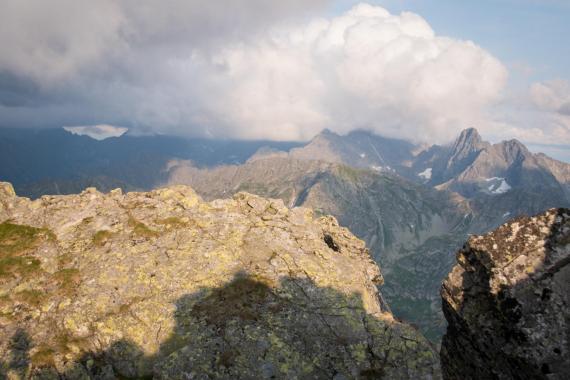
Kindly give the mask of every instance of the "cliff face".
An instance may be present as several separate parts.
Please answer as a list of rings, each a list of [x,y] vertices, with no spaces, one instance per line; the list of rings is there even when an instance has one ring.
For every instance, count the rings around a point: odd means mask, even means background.
[[[46,196],[34,201],[16,196],[10,184],[0,183],[0,378],[52,378],[62,374],[70,378],[127,378],[154,377],[163,379],[250,378],[322,378],[339,380],[353,378],[438,378],[437,356],[417,330],[394,320],[375,287],[383,281],[378,267],[371,259],[365,245],[330,217],[314,218],[310,209],[287,209],[282,202],[239,193],[231,199],[203,202],[190,187],[178,186],[145,193],[100,193],[92,189],[71,196]]]
[[[458,263],[444,282],[442,288],[443,309],[449,325],[441,347],[441,361],[444,377],[450,379],[566,379],[570,369],[570,209],[552,209],[542,215],[530,218],[518,218],[502,226],[490,234],[472,237],[458,254]]]

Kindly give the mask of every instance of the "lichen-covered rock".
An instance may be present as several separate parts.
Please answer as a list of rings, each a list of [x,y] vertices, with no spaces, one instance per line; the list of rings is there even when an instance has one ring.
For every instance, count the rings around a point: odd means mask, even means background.
[[[570,209],[553,209],[540,216],[515,219],[485,236],[473,236],[457,256],[458,263],[443,283],[442,294],[444,312],[449,324],[442,343],[441,354],[442,371],[446,379],[567,379],[570,371]]]
[[[413,328],[395,320],[382,301],[376,286],[383,281],[378,266],[372,261],[364,244],[330,217],[315,219],[310,209],[287,209],[282,202],[240,193],[229,200],[203,202],[190,187],[178,186],[145,193],[99,192],[90,188],[78,195],[46,196],[34,201],[16,196],[8,190],[0,193],[0,378],[34,378],[103,379],[153,377],[161,379],[348,379],[352,378],[429,379],[439,377],[437,357],[425,339]]]

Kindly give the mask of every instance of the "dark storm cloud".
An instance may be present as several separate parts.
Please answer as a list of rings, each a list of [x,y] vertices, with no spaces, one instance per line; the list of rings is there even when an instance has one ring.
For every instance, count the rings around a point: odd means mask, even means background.
[[[39,91],[39,86],[31,79],[19,77],[9,72],[0,72],[0,105],[8,107],[28,107],[36,105],[40,103],[42,97],[38,95]]]
[[[144,128],[168,118],[157,114],[170,112],[169,106],[158,112],[161,102],[167,102],[163,94],[168,85],[163,82],[174,79],[168,61],[191,56],[196,49],[207,50],[236,39],[244,40],[277,22],[304,16],[326,4],[327,0],[294,0],[285,2],[269,0],[234,0],[216,1],[182,0],[149,1],[127,0],[123,1],[55,0],[47,2],[28,0],[0,0],[0,124],[6,126],[32,126],[36,127],[107,122],[135,127],[146,117],[148,121]],[[150,107],[150,102],[158,102],[156,107]]]

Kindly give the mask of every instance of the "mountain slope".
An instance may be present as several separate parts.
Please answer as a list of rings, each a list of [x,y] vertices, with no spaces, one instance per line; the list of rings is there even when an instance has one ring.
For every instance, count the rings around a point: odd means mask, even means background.
[[[467,235],[470,219],[456,199],[445,192],[440,192],[408,181],[390,173],[349,167],[332,163],[277,157],[250,161],[244,165],[219,167],[211,169],[199,169],[186,162],[173,162],[170,166],[170,184],[188,184],[207,199],[230,196],[238,191],[246,191],[283,200],[289,206],[304,206],[313,208],[317,213],[334,215],[343,226],[347,227],[366,242],[376,260],[382,265],[386,279],[384,292],[390,303],[394,305],[394,314],[418,325],[426,335],[435,340],[443,333],[444,325],[439,303],[438,289],[441,281],[453,264],[454,260],[453,252],[461,245]]]
[[[483,232],[491,230],[510,218],[522,215],[532,215],[554,207],[570,207],[569,177],[570,165],[552,159],[542,154],[533,154],[523,144],[516,140],[504,141],[493,145],[481,141],[480,137],[471,129],[463,133],[452,146],[440,151],[433,160],[432,177],[428,184],[440,189],[457,192],[469,200],[470,206],[478,221],[473,227],[473,232]],[[423,169],[427,164],[418,157],[415,163],[416,171]],[[457,152],[471,152],[467,154],[458,155]],[[446,168],[456,168],[451,171]],[[464,158],[457,160],[458,156]]]
[[[291,149],[288,153],[284,152],[279,153],[273,152],[260,152],[261,158],[277,157],[287,157],[298,160],[317,160],[344,164],[352,167],[372,169],[378,171],[406,171],[406,167],[413,158],[414,152],[420,148],[413,144],[403,140],[387,138],[365,131],[357,130],[341,136],[329,130],[324,130],[303,146]]]
[[[457,192],[470,203],[469,208],[477,220],[471,232],[483,232],[494,228],[509,218],[521,215],[531,215],[549,208],[570,206],[570,165],[550,158],[543,154],[533,154],[521,143],[515,140],[505,141],[495,144],[484,141],[476,129],[472,128],[463,131],[453,143],[444,146],[436,145],[424,148],[399,140],[382,138],[366,132],[358,131],[341,136],[329,131],[324,131],[305,146],[293,149],[288,154],[272,152],[264,157],[287,157],[305,160],[318,160],[345,164],[350,166],[395,173],[409,180],[442,190]]]
[[[150,378],[169,379],[192,378],[240,379],[269,378],[439,378],[437,355],[418,331],[393,319],[375,285],[383,281],[378,266],[372,261],[364,244],[330,217],[315,219],[309,209],[287,209],[282,202],[240,193],[232,199],[205,203],[188,187],[165,188],[148,193],[100,193],[90,188],[78,195],[45,197],[37,201],[16,197],[11,186],[0,182],[0,377],[14,378]]]

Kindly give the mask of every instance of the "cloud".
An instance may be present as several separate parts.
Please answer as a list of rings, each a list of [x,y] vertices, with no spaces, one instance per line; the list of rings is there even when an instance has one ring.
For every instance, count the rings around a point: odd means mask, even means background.
[[[158,2],[147,0],[99,0],[95,2],[87,0],[53,0],[48,2],[31,0],[0,0],[0,69],[31,78],[43,83],[70,78],[74,74],[90,70],[103,72],[119,62],[108,62],[132,53],[135,57],[149,51],[163,53],[173,56],[188,54],[194,48],[211,44],[218,39],[226,41],[236,38],[242,38],[249,33],[267,26],[275,21],[325,4],[327,0],[295,0],[284,2],[276,2],[269,0],[226,0],[209,2],[201,0],[166,0]]]
[[[343,133],[355,128],[367,128],[386,135],[420,140],[443,141],[450,139],[462,128],[474,125],[492,130],[487,109],[501,99],[507,79],[507,70],[496,58],[474,43],[437,35],[423,18],[413,13],[391,14],[381,7],[361,4],[336,17],[315,19],[314,12],[328,3],[323,0],[275,2],[266,0],[202,1],[116,1],[58,0],[43,2],[0,0],[3,11],[0,17],[0,78],[11,84],[5,93],[0,91],[0,114],[4,123],[12,125],[94,125],[106,123],[159,132],[234,138],[307,139],[326,127]]]
[[[498,99],[505,84],[507,73],[499,61],[473,43],[437,36],[423,18],[411,13],[392,15],[383,8],[362,4],[337,18],[315,20],[305,25],[277,29],[250,42],[230,45],[210,56],[197,54],[192,61],[177,61],[177,72],[188,72],[185,81],[192,82],[200,92],[214,95],[200,99],[200,124],[232,134],[236,125],[240,137],[256,137],[306,139],[326,127],[342,132],[358,127],[368,128],[387,135],[417,139],[422,136],[447,140],[460,129],[482,119],[485,107]]]
[[[494,115],[496,124],[494,137],[504,139],[516,138],[530,144],[546,144],[552,147],[551,151],[560,151],[556,146],[570,142],[570,82],[560,79],[533,83],[525,89],[526,93],[517,94],[517,98],[512,98],[502,105],[501,114]]]
[[[102,124],[103,125],[81,126],[67,126],[63,127],[63,129],[73,134],[80,135],[85,135],[97,140],[103,140],[112,137],[118,137],[122,135],[127,132],[128,128]]]
[[[530,90],[530,96],[535,105],[542,110],[559,113],[565,115],[570,115],[570,82],[560,79],[543,82],[538,82],[531,85]]]

